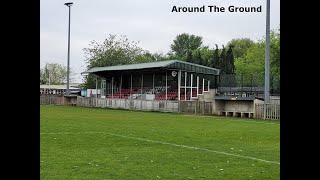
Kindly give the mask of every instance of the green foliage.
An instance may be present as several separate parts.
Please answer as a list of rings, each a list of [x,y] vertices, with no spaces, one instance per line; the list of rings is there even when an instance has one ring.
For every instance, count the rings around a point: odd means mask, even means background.
[[[142,54],[138,55],[135,59],[135,63],[145,63],[150,62],[157,61],[157,57],[154,56],[154,55],[147,51],[146,51]]]
[[[203,42],[202,37],[193,35],[190,35],[186,33],[182,33],[182,34],[177,35],[170,47],[171,47],[171,50],[179,57],[180,57],[179,59],[186,56],[189,51],[197,50],[201,48]]]
[[[201,65],[205,65],[209,63],[209,60],[212,55],[213,51],[208,48],[209,47],[205,47],[198,50],[189,51],[187,54],[187,56],[183,57],[182,61],[183,60],[184,60],[188,62],[197,64]]]
[[[204,47],[206,48],[201,48],[200,51],[202,59],[202,65],[207,66],[211,67],[210,66],[210,60],[213,54],[213,50],[211,49],[208,48],[210,47]]]
[[[84,79],[83,88],[86,89],[95,89],[96,87],[96,76],[92,74],[90,74],[84,77]]]
[[[83,49],[85,53],[86,57],[86,63],[88,64],[88,68],[97,67],[109,66],[125,64],[130,64],[135,63],[137,58],[145,53],[143,49],[139,47],[137,42],[132,41],[131,43],[126,36],[122,36],[121,35],[119,39],[117,39],[116,35],[109,35],[109,37],[105,39],[103,43],[99,43],[95,41],[91,41],[90,46],[92,47],[90,48],[85,48]]]
[[[271,31],[270,36],[270,65],[271,85],[271,90],[274,91],[280,92],[280,29],[277,31]]]
[[[211,63],[211,67],[220,69],[219,53],[218,45],[216,44],[215,44],[216,45],[216,49],[214,51],[214,55],[213,53],[212,59],[210,65]]]
[[[223,47],[220,54],[219,59],[219,63],[218,67],[219,66],[221,71],[219,72],[222,74],[226,74],[226,64],[227,66],[226,59],[226,55],[225,48],[222,44]]]
[[[192,52],[190,51],[189,50],[185,59],[186,62],[194,63],[193,62]]]
[[[246,53],[249,48],[255,44],[251,39],[247,38],[236,38],[238,39],[233,39],[227,43],[227,47],[233,46],[233,50],[234,58],[239,58],[245,56]]]
[[[86,48],[84,49],[86,56],[87,68],[118,65],[123,64],[142,63],[147,62],[169,60],[176,59],[220,69],[222,74],[237,74],[237,78],[242,77],[240,78],[246,79],[244,84],[251,84],[253,80],[256,86],[263,86],[264,82],[264,67],[265,45],[265,40],[263,39],[255,42],[248,38],[241,38],[233,39],[229,42],[227,44],[226,48],[219,49],[217,45],[215,49],[211,49],[207,46],[203,46],[202,37],[188,34],[186,32],[181,34],[177,35],[170,47],[172,51],[164,55],[161,53],[155,53],[153,54],[140,48],[136,42],[130,41],[124,35],[117,39],[116,35],[111,35],[101,44],[100,44],[93,40],[90,44],[91,48]],[[280,29],[271,31],[270,59],[271,69],[271,89],[278,91],[280,90]],[[95,88],[95,77],[90,75],[85,78],[85,88]],[[44,78],[40,79],[40,83],[42,83]],[[41,70],[39,74],[43,74]]]
[[[265,49],[265,44],[261,43],[257,43],[250,47],[247,52],[245,56],[241,58],[237,58],[235,62],[236,72],[236,74],[242,74],[246,77],[255,76],[255,77],[259,77],[261,78],[256,78],[255,82],[257,86],[263,86],[264,82],[264,77],[263,79],[264,73],[264,65]],[[245,82],[245,84],[252,83],[250,82]],[[246,78],[244,79],[248,79],[250,78]]]
[[[152,56],[153,57],[155,61],[161,61],[172,60],[171,57],[170,57],[166,54],[165,56],[164,54],[160,52],[161,53],[153,53]]]
[[[226,54],[226,60],[225,58],[226,66],[226,74],[234,74],[235,65],[234,64],[233,46],[234,45],[230,45]]]
[[[46,63],[44,67],[42,69],[40,66],[40,84],[44,84],[59,85],[66,83],[67,77],[67,67],[62,65],[58,63]],[[70,81],[72,81],[73,73],[70,68],[69,77]]]
[[[46,79],[44,75],[44,68],[43,70],[40,66],[40,86],[42,84],[46,84],[46,80],[44,79]]]
[[[265,39],[263,39],[258,42],[254,44],[249,48],[248,48],[243,57],[236,58],[235,62],[236,74],[242,74],[247,77],[253,76],[254,82],[257,86],[264,86],[265,57]],[[278,30],[272,30],[270,34],[270,61],[271,89],[276,91],[280,91],[280,29]],[[244,84],[250,84],[249,79],[251,78],[244,78],[249,80]]]
[[[209,60],[208,62],[208,58],[204,58],[203,61],[202,65],[207,66],[208,66]]]
[[[203,59],[202,59],[200,51],[198,50],[196,53],[195,59],[195,63],[201,65],[202,65],[202,63]]]
[[[95,41],[91,41],[90,48],[85,48],[83,49],[85,53],[86,57],[87,69],[95,67],[101,67],[119,65],[126,64],[141,63],[166,60],[169,58],[160,53],[153,54],[149,52],[144,50],[140,47],[139,47],[137,42],[131,41],[130,42],[126,36],[121,36],[118,39],[116,35],[109,35],[109,37],[105,39],[103,43],[99,43]],[[95,88],[95,79],[94,75],[90,74],[84,78],[85,83],[84,84],[84,88]]]

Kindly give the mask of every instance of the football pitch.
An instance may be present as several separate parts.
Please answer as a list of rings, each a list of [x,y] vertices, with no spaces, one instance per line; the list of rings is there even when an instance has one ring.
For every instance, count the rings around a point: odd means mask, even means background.
[[[280,179],[280,122],[213,116],[200,116],[171,113],[145,112],[78,107],[56,106],[40,106],[40,179],[45,180],[53,179],[62,180],[82,180],[153,179],[256,179]]]

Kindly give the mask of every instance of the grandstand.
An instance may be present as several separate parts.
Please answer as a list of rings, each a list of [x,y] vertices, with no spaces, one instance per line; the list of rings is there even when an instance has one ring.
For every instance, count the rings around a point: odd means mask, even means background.
[[[217,81],[219,73],[218,69],[178,60],[170,60],[168,61],[161,61],[146,63],[100,67],[95,67],[81,74],[92,74],[96,75],[96,87],[101,88],[101,94],[100,98],[123,99],[159,100],[196,100],[200,97],[198,96],[217,88]],[[100,87],[98,87],[98,79],[101,79]]]
[[[220,70],[213,68],[178,60],[170,60],[145,63],[92,68],[81,74],[86,75],[91,74],[96,76],[96,88],[100,93],[90,97],[72,96],[64,96],[63,99],[52,99],[52,97],[42,96],[40,99],[40,104],[59,104],[74,105],[86,107],[94,107],[124,109],[149,111],[172,112],[179,112],[199,114],[234,116],[253,118],[276,119],[280,118],[279,98],[275,99],[278,104],[261,104],[261,88],[255,86],[256,82],[253,77],[248,79],[242,78],[241,74],[239,79],[235,74],[220,75]]]

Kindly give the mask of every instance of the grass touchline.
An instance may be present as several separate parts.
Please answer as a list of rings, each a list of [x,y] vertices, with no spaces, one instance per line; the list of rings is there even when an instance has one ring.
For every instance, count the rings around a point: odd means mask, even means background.
[[[279,162],[271,161],[266,160],[252,157],[248,156],[244,156],[236,154],[229,153],[218,151],[208,149],[204,148],[190,146],[177,144],[165,142],[158,141],[146,139],[144,138],[131,137],[117,134],[102,132],[59,132],[55,133],[41,133],[39,134],[48,135],[53,135],[76,134],[105,134],[115,136],[132,139],[149,142],[162,144],[175,146],[178,147],[182,147],[191,149],[207,151],[225,155],[232,156],[249,159],[265,162],[270,163],[274,163],[280,165],[280,163]]]

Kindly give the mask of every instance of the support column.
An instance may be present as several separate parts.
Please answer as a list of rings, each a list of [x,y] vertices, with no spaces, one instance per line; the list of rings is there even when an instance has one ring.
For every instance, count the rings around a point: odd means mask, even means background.
[[[96,74],[96,107],[97,105],[97,97],[98,91],[97,93],[98,88],[97,90],[98,84],[98,76]]]
[[[122,76],[121,74],[120,81],[120,88],[119,86],[120,90],[120,100],[121,98],[121,94],[122,82]]]
[[[203,86],[202,93],[203,95],[205,91],[205,79],[203,77],[202,88]]]
[[[153,73],[153,94],[155,94],[155,90],[154,87],[155,89],[154,85],[155,77],[155,73]]]
[[[185,96],[184,100],[186,100],[187,88],[187,72],[185,72]]]
[[[114,77],[112,75],[111,84],[111,89],[112,99],[113,97],[113,87]]]
[[[263,109],[264,110],[263,113],[263,119],[266,120],[266,102],[265,101],[267,100],[264,100]]]
[[[140,102],[140,108],[142,111],[142,98],[143,84],[143,72],[142,74],[141,85],[141,89]]]
[[[132,72],[131,74],[131,80],[130,93],[132,99]]]
[[[193,74],[191,74],[191,84],[190,87],[191,85],[190,91],[191,89],[190,95],[191,93],[190,100],[191,100],[193,88]]]
[[[141,99],[143,88],[143,73],[142,73],[141,86],[141,92],[140,99]]]
[[[208,92],[210,92],[210,80],[208,80]]]
[[[103,77],[101,80],[100,89],[101,89],[100,94],[101,99],[103,95]]]
[[[180,94],[181,79],[181,70],[179,70],[178,73],[178,99],[180,102],[180,96],[181,92]]]
[[[196,93],[197,91],[197,98],[199,94],[199,76],[197,76],[197,88]]]
[[[165,98],[167,101],[167,71],[166,73],[166,86],[165,90],[166,88],[166,93]]]

